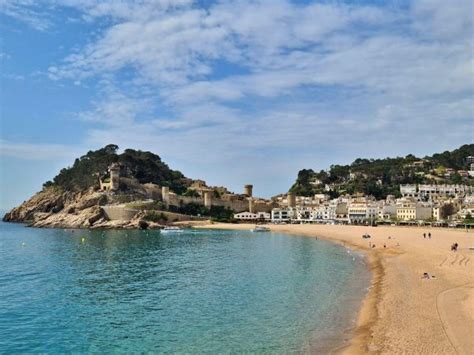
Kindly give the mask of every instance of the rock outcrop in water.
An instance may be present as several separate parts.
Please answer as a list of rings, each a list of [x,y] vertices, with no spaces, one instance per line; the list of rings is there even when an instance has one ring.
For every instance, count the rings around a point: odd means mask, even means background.
[[[114,196],[104,192],[96,191],[92,188],[82,192],[65,192],[55,187],[47,187],[19,206],[14,208],[3,217],[3,221],[8,222],[20,222],[27,223],[34,227],[73,228],[128,228],[133,229],[143,227],[144,225],[142,219],[145,213],[138,211],[130,220],[109,220],[104,212],[103,207],[112,204],[117,204]],[[161,227],[160,223],[146,222],[146,228],[156,228]]]
[[[45,183],[42,190],[26,201],[6,214],[2,220],[9,222],[24,222],[36,227],[81,228],[154,228],[172,222],[211,218],[217,221],[229,221],[235,211],[239,212],[252,208],[260,210],[272,208],[272,203],[261,199],[257,200],[252,197],[252,185],[246,185],[244,194],[234,194],[222,186],[208,187],[204,181],[187,178],[180,171],[170,169],[155,153],[127,149],[119,155],[117,146],[111,144],[95,151],[91,151],[75,160],[72,166],[62,169],[52,180]]]
[[[62,169],[54,179],[45,183],[42,190],[19,206],[14,208],[3,217],[3,221],[10,222],[24,222],[36,227],[83,228],[148,228],[159,227],[158,223],[152,221],[140,222],[145,213],[139,210],[127,209],[127,218],[109,218],[103,207],[110,205],[125,209],[125,204],[150,198],[154,198],[158,189],[158,182],[179,191],[185,191],[187,187],[192,181],[179,172],[171,169],[163,162],[159,156],[152,153],[127,149],[121,154],[117,154],[118,146],[112,144],[95,151],[90,151],[85,155],[75,160],[74,164],[70,167]],[[110,167],[114,166],[121,171],[123,176],[115,182]]]

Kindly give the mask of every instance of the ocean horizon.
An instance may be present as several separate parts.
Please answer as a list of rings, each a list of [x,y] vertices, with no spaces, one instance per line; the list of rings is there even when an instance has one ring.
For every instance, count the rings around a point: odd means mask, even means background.
[[[198,353],[248,352],[259,353],[295,353],[313,351],[327,351],[343,345],[354,325],[357,313],[370,281],[370,273],[361,255],[336,244],[312,238],[273,233],[253,233],[245,231],[188,230],[178,234],[164,234],[159,231],[119,230],[97,231],[29,228],[21,224],[1,223],[0,258],[0,352],[153,352]]]

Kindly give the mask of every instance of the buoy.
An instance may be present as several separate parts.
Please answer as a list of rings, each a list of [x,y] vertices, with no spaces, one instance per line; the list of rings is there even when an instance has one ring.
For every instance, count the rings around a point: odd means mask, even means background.
[[[26,246],[26,243],[24,242],[21,243],[22,246]]]
[[[82,238],[81,241],[83,244],[85,242],[85,238]]]

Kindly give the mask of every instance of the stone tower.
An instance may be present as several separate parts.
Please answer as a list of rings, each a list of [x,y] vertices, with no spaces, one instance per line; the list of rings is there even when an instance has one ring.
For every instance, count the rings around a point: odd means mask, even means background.
[[[294,192],[288,192],[287,199],[288,203],[288,207],[296,207],[296,196]]]
[[[204,190],[204,206],[208,208],[211,208],[212,204],[212,195],[213,191],[211,190]]]
[[[253,189],[253,185],[249,184],[248,184],[244,186],[244,195],[249,196],[247,197],[252,197]]]
[[[169,195],[169,187],[167,186],[162,186],[162,200],[168,208],[170,200]]]
[[[116,163],[114,163],[109,166],[110,180],[110,190],[115,191],[119,189],[120,181],[120,165]]]

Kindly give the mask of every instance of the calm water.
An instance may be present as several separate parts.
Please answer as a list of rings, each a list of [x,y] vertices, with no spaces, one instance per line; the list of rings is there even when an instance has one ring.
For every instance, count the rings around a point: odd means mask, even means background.
[[[0,223],[0,353],[25,352],[125,352],[138,351],[190,353],[256,352],[275,353],[304,352],[310,349],[324,349],[340,342],[345,330],[352,325],[357,307],[367,288],[369,275],[361,257],[350,253],[342,247],[311,238],[291,237],[279,234],[224,231],[192,231],[180,234],[162,234],[158,231],[70,231],[50,229],[33,229],[13,224]]]

